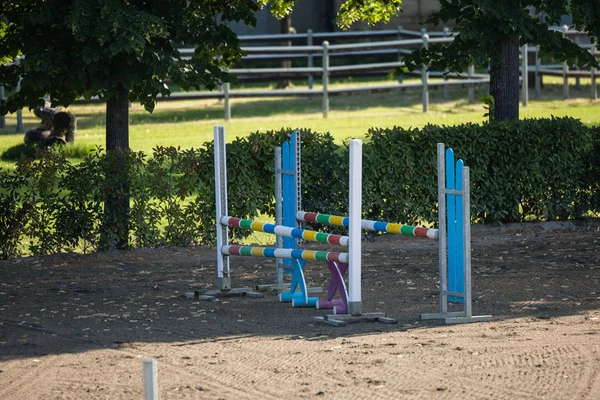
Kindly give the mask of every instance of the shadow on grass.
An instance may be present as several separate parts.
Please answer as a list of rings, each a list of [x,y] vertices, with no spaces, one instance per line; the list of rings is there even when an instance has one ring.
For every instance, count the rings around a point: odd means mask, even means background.
[[[32,145],[27,145],[23,143],[12,147],[0,154],[0,159],[4,161],[11,161],[15,162],[23,158],[36,158],[40,149],[39,147]],[[70,159],[83,159],[92,152],[96,151],[96,147],[92,145],[82,145],[74,144],[65,146],[55,145],[54,147],[59,149],[64,152],[66,157]]]
[[[320,91],[316,91],[316,95],[312,97],[284,97],[264,99],[231,99],[231,113],[233,118],[251,118],[270,117],[285,114],[308,115],[322,113],[322,99]],[[342,94],[330,95],[330,111],[357,111],[369,108],[385,108],[394,109],[400,107],[416,107],[422,104],[420,91],[408,90],[382,93],[356,94]],[[161,109],[161,101],[157,106],[155,112],[151,114],[140,112],[131,115],[131,124],[176,123],[224,118],[225,102],[216,100],[198,101],[198,107],[179,109],[173,108]],[[466,89],[457,89],[449,92],[448,98],[444,97],[442,90],[431,90],[430,103],[434,104],[464,99],[466,105]],[[479,87],[476,91],[476,100],[485,93],[485,89]]]
[[[24,144],[19,144],[10,148],[5,151],[0,155],[0,159],[4,161],[17,161],[23,158],[35,158],[38,148],[34,146],[29,146]]]
[[[322,113],[322,99],[320,90],[316,90],[316,95],[311,97],[283,97],[277,98],[231,99],[231,114],[233,118],[266,118],[285,114],[306,115]],[[374,93],[330,94],[329,105],[330,111],[359,111],[371,108],[385,108],[389,109],[406,108],[413,108],[420,111],[422,103],[421,90],[413,90],[395,91]],[[182,109],[171,107],[161,109],[161,101],[153,114],[142,112],[131,113],[131,124],[176,123],[217,119],[224,119],[224,101],[214,100],[204,100],[197,103],[197,107],[189,107],[189,103]],[[430,90],[429,99],[430,105],[441,105],[451,101],[446,112],[452,113],[462,112],[464,107],[469,106],[467,98],[468,94],[467,88],[450,88],[446,94],[443,88],[435,88]],[[530,89],[530,100],[538,102],[549,103],[563,100],[562,85],[546,85],[540,97],[536,98]],[[589,99],[590,85],[582,85],[578,90],[574,85],[570,88],[571,99]],[[481,86],[474,89],[474,105],[482,104],[481,97],[488,92],[487,87]]]
[[[224,101],[216,99],[204,100],[199,99],[181,102],[165,100],[159,101],[153,113],[149,113],[138,107],[130,111],[130,125],[153,124],[171,124],[211,120],[224,118]],[[286,114],[303,115],[322,114],[322,103],[321,90],[315,87],[315,95],[310,97],[237,98],[231,99],[231,113],[233,118],[266,118]],[[422,103],[421,88],[411,90],[370,93],[330,94],[329,106],[331,111],[357,111],[373,108],[385,108],[389,109],[410,108],[420,111]],[[429,95],[430,105],[441,105],[450,102],[445,112],[454,113],[466,111],[462,108],[468,106],[468,88],[452,87],[445,92],[443,88],[432,88]],[[105,112],[103,104],[91,109],[75,106],[70,109],[77,116],[79,129],[97,129],[105,126]],[[529,99],[536,102],[549,103],[563,100],[562,84],[545,84],[540,97],[535,97],[533,89],[529,91]],[[579,88],[574,85],[570,85],[570,99],[590,99],[590,84],[582,84]],[[487,91],[487,85],[474,88],[474,104],[482,104],[480,99]],[[25,123],[25,130],[34,128],[36,125]],[[299,89],[306,87],[300,81],[295,87]],[[0,134],[15,134],[4,129]],[[391,83],[391,81],[381,81],[381,83]]]

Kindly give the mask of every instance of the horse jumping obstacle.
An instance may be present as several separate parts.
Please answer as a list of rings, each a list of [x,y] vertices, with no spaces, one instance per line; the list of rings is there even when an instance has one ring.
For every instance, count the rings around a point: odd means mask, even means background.
[[[445,149],[444,143],[438,143],[437,150],[439,229],[434,229],[360,219],[360,214],[354,218],[361,221],[360,229],[408,235],[438,240],[439,254],[440,300],[440,313],[420,314],[420,319],[443,319],[446,324],[454,324],[492,320],[492,315],[474,316],[472,312],[471,284],[470,207],[469,169],[461,159],[454,161],[454,153],[452,149]],[[282,193],[276,193],[276,212],[281,213],[282,225],[297,229],[299,222],[317,223],[345,227],[350,227],[350,218],[302,211],[301,206],[301,157],[300,134],[297,130],[283,146],[283,160],[281,160],[281,150],[276,148],[276,189],[278,180],[284,182]],[[336,303],[343,302],[345,298],[340,281],[343,285],[343,270],[330,268],[332,276],[328,292],[328,300],[322,301],[323,306],[328,306],[336,302],[332,297],[335,289],[339,289],[342,299],[338,299]],[[463,311],[448,312],[449,302],[463,303]],[[297,248],[297,238],[292,238],[284,243],[284,247]],[[278,264],[276,286],[281,285],[281,272]],[[350,313],[355,311],[349,302]],[[350,202],[350,216],[354,203]],[[360,292],[360,285],[354,288]],[[320,300],[316,306],[322,305]]]
[[[333,278],[330,287],[342,292],[343,301],[332,301],[320,305],[327,305],[334,308],[334,313],[350,313],[355,317],[392,323],[396,320],[386,318],[384,313],[362,314],[361,287],[361,227],[360,223],[362,188],[362,140],[350,140],[350,182],[349,199],[351,206],[351,213],[348,219],[349,235],[345,236],[287,227],[277,224],[268,224],[227,216],[227,187],[224,127],[214,127],[215,144],[215,177],[216,193],[217,249],[218,256],[217,269],[219,291],[224,292],[232,291],[229,256],[256,256],[290,260],[292,267],[292,279],[289,292],[280,293],[280,301],[291,301],[293,306],[316,306],[320,300],[315,297],[309,297],[303,272],[306,260],[326,261],[331,272],[337,271],[337,279]],[[270,248],[228,245],[228,227],[236,227],[274,234],[278,237],[308,240],[325,243],[336,244],[348,247],[348,253],[304,250],[277,247]],[[346,291],[343,275],[347,269],[349,273],[349,282],[350,290]]]

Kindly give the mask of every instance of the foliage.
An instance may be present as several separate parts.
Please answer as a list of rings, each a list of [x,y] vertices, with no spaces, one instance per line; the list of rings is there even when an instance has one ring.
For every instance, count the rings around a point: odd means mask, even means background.
[[[38,146],[34,145],[19,144],[8,149],[0,154],[0,159],[8,161],[16,161],[23,157],[33,158],[37,155]],[[95,147],[91,145],[74,144],[70,144],[63,147],[62,151],[67,158],[76,159],[82,159],[95,150]]]
[[[584,158],[584,168],[581,175],[581,181],[585,190],[580,192],[577,201],[581,208],[580,212],[585,213],[589,211],[596,214],[596,216],[600,216],[600,126],[590,128],[591,144],[591,148]]]
[[[87,252],[106,248],[108,244],[125,240],[135,247],[178,246],[211,242],[215,236],[215,213],[213,143],[208,141],[203,148],[183,150],[172,147],[156,147],[151,159],[142,153],[124,152],[106,153],[100,149],[86,156],[80,163],[72,164],[60,148],[38,151],[33,158],[22,158],[13,169],[0,169],[0,224],[8,229],[0,230],[0,258],[16,257],[26,250],[32,254],[45,254],[76,250]],[[273,148],[289,138],[292,128],[286,128],[276,132],[254,133],[245,138],[237,138],[227,145],[228,158],[229,208],[231,215],[254,219],[259,213],[274,214]],[[308,161],[313,153],[322,167],[315,170],[307,169],[305,179],[315,179],[322,183],[334,175],[340,159],[328,155],[325,149],[335,149],[331,135],[303,131],[304,147]],[[118,208],[107,208],[104,201],[122,202],[124,190],[130,192],[129,221],[123,221]],[[130,237],[120,238],[123,223],[130,224]],[[131,182],[126,189],[121,183],[125,181]],[[235,232],[240,237],[248,232]]]
[[[106,101],[106,148],[108,152],[129,149],[129,103],[137,101],[149,112],[153,112],[157,97],[171,95],[167,82],[187,91],[192,90],[212,89],[222,82],[229,82],[231,77],[224,71],[239,61],[243,53],[238,39],[229,26],[230,22],[237,21],[252,26],[256,24],[255,13],[269,0],[227,0],[219,1],[187,0],[163,1],[159,0],[131,1],[109,0],[23,0],[0,2],[0,80],[7,89],[14,92],[5,103],[0,104],[0,115],[26,107],[33,108],[44,104],[47,95],[53,106],[67,106],[80,97],[88,99],[94,96]],[[350,0],[357,8],[347,9],[349,21],[367,17],[371,22],[386,19],[401,0],[383,0],[379,2]],[[119,198],[107,197],[105,206],[109,214],[119,215],[117,227],[126,230],[117,234],[122,238],[128,235],[127,209],[130,181],[120,181]],[[273,10],[280,16],[291,11],[294,0],[275,0]],[[178,46],[187,43],[195,45],[193,54],[187,58],[178,51]],[[119,248],[127,244],[121,241]]]
[[[406,59],[407,70],[413,70],[427,64],[433,70],[447,70],[451,73],[462,73],[470,65],[491,66],[490,85],[491,89],[515,87],[516,82],[506,82],[518,76],[518,60],[511,58],[518,57],[514,51],[510,60],[502,60],[502,54],[506,54],[505,46],[511,46],[512,41],[507,38],[516,38],[519,44],[540,45],[540,57],[550,56],[560,61],[565,61],[572,67],[576,62],[579,67],[589,69],[599,64],[590,53],[563,36],[561,32],[549,30],[549,26],[558,24],[562,15],[572,12],[576,27],[589,31],[592,41],[597,41],[600,27],[600,18],[597,12],[585,13],[597,7],[597,1],[580,1],[557,0],[548,1],[532,0],[525,1],[453,0],[440,1],[440,10],[429,17],[427,22],[435,25],[454,21],[454,41],[440,44],[432,44],[427,48],[417,50]],[[505,102],[518,104],[518,97],[511,94],[505,99],[492,92],[496,100],[496,120],[506,119],[504,113],[515,107],[505,107]],[[545,12],[545,19],[530,12],[532,6],[538,13]],[[509,70],[517,73],[508,74]]]
[[[568,61],[572,67],[577,59],[580,68],[590,68],[598,64],[590,53],[582,49],[570,40],[563,38],[561,32],[549,30],[549,26],[558,24],[562,15],[569,13],[569,1],[564,0],[542,1],[535,0],[494,2],[486,0],[453,0],[442,1],[440,10],[429,17],[427,22],[435,25],[455,21],[454,33],[455,37],[452,42],[430,45],[428,49],[420,49],[408,61],[416,68],[424,63],[436,70],[443,70],[448,67],[451,72],[462,72],[470,65],[495,65],[501,62],[496,47],[497,41],[507,36],[517,36],[521,44],[540,45],[541,56],[550,55],[557,59]],[[531,15],[528,7],[535,7],[538,12],[545,12],[546,16],[543,21],[536,15]],[[582,24],[583,29],[598,25],[600,21],[588,19],[588,24]],[[592,30],[592,41],[597,39]]]
[[[131,152],[105,153],[99,149],[76,164],[71,164],[60,149],[40,152],[32,159],[21,159],[15,169],[0,169],[0,224],[8,229],[0,230],[0,258],[16,257],[25,250],[33,254],[46,254],[74,250],[87,252],[106,247],[107,243],[128,239],[133,247],[179,246],[214,242],[215,236],[215,195],[213,143],[208,141],[202,148],[185,150],[172,147],[156,147],[150,159],[142,153]],[[570,117],[499,123],[467,124],[452,127],[428,125],[420,129],[370,129],[363,151],[363,215],[367,218],[407,223],[434,224],[437,220],[437,189],[436,144],[442,142],[453,149],[471,169],[472,218],[474,222],[512,222],[534,219],[549,220],[581,217],[590,211],[600,213],[600,129],[588,128]],[[274,147],[289,139],[291,127],[235,139],[227,145],[228,207],[231,216],[254,219],[261,213],[274,217]],[[348,147],[335,145],[331,134],[302,130],[302,150],[303,208],[310,211],[347,215],[348,169]],[[120,215],[106,211],[105,198],[120,201],[123,189],[132,194],[129,209],[130,238],[120,238]],[[238,239],[249,232],[232,232]],[[124,180],[131,182],[128,188],[121,186]]]
[[[598,185],[598,177],[590,174],[592,151],[591,130],[576,120],[569,118],[494,122],[481,125],[468,124],[450,127],[429,125],[421,129],[408,130],[400,128],[369,130],[370,141],[365,146],[366,157],[364,171],[365,193],[365,207],[373,218],[396,219],[403,221],[436,221],[436,180],[435,151],[436,143],[444,142],[471,168],[471,185],[472,219],[476,222],[514,222],[534,219],[549,220],[581,217],[588,210],[598,206],[590,203],[594,185]]]
[[[484,108],[486,111],[483,116],[488,118],[489,121],[493,121],[494,119],[495,105],[495,101],[493,97],[489,93],[485,93],[481,98],[482,103],[484,104]]]
[[[210,2],[199,0],[152,1],[86,0],[23,0],[2,2],[0,11],[0,53],[5,61],[17,60],[18,56],[27,55],[17,63],[0,65],[0,81],[10,90],[14,90],[22,77],[20,92],[13,94],[0,109],[2,115],[25,106],[30,108],[44,104],[42,96],[49,95],[53,106],[67,106],[79,97],[109,99],[118,95],[121,86],[127,90],[130,101],[138,101],[149,111],[153,111],[157,96],[169,96],[171,92],[166,80],[184,90],[213,88],[221,81],[229,81],[230,77],[223,70],[239,61],[242,55],[238,39],[228,24],[235,20],[251,26],[256,24],[255,13],[270,1],[233,0]],[[385,0],[377,1],[351,0],[343,3],[338,22],[345,27],[360,18],[372,23],[386,21],[397,12],[401,0]],[[272,12],[279,18],[291,12],[295,0],[273,0]],[[176,48],[183,43],[195,44],[195,52],[188,58],[182,56]]]
[[[251,0],[236,0],[213,2],[210,6],[199,0],[158,1],[74,0],[46,0],[1,2],[0,13],[4,18],[0,40],[0,53],[14,60],[21,55],[27,55],[14,64],[0,66],[0,81],[13,90],[22,77],[20,91],[12,95],[0,109],[0,113],[13,112],[24,106],[31,108],[43,104],[43,96],[48,94],[53,106],[67,106],[79,97],[109,99],[117,95],[120,84],[127,89],[130,101],[138,101],[149,111],[153,110],[157,96],[168,96],[170,92],[166,79],[185,89],[213,88],[220,81],[229,79],[221,69],[239,60],[242,54],[237,37],[227,25],[231,21],[241,21],[247,24],[255,24],[254,14],[260,5]],[[176,50],[180,43],[195,43],[195,53],[187,60]]]

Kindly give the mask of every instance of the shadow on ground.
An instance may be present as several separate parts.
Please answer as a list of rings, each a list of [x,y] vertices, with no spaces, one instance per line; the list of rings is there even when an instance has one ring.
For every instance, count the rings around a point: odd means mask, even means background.
[[[212,289],[216,280],[215,250],[209,247],[153,249],[80,255],[56,255],[0,261],[0,361],[52,354],[82,352],[98,348],[117,347],[129,342],[171,342],[182,346],[209,341],[227,341],[249,336],[281,336],[283,341],[301,337],[306,341],[440,326],[438,322],[420,322],[418,314],[438,310],[437,242],[387,235],[363,244],[363,304],[366,312],[382,311],[399,320],[398,324],[358,323],[342,327],[334,327],[314,321],[313,317],[323,315],[325,311],[308,308],[293,308],[288,304],[279,303],[275,294],[266,292],[265,298],[233,297],[207,301],[185,298],[184,291]],[[592,220],[575,223],[520,225],[497,228],[473,228],[473,308],[475,314],[492,314],[497,320],[526,317],[546,319],[600,309],[600,221]],[[250,286],[273,283],[274,278],[274,261],[260,258],[241,257],[232,259],[233,286]],[[307,265],[307,279],[311,287],[327,287],[328,277],[324,266],[314,263]]]

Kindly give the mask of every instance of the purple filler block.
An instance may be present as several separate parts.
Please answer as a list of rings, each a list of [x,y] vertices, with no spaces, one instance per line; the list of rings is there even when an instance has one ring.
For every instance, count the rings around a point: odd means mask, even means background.
[[[319,300],[316,306],[317,309],[331,309],[337,306],[339,307],[342,306],[346,306],[344,300],[342,299],[338,299],[326,300],[320,299],[322,300]]]
[[[333,307],[333,314],[339,315],[340,314],[347,314],[348,312],[348,306],[345,304],[341,304],[343,305],[337,305]]]

